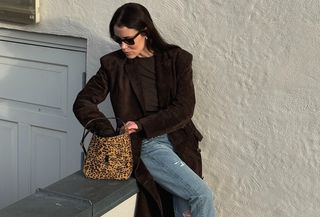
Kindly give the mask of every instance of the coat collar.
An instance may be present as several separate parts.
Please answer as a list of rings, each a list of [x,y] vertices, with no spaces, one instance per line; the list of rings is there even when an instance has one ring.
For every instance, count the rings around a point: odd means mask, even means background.
[[[155,67],[157,83],[157,88],[159,104],[160,108],[166,107],[168,103],[170,94],[171,72],[171,64],[170,57],[165,53],[157,53],[154,55],[155,59]],[[140,104],[145,112],[145,104],[144,100],[142,87],[137,70],[136,64],[133,64],[134,61],[130,59],[127,59],[125,66],[126,75],[127,74],[134,92],[137,97]]]

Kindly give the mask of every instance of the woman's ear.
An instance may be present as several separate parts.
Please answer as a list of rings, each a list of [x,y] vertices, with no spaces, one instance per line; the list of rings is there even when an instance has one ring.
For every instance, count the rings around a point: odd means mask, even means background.
[[[147,38],[148,35],[146,26],[141,32],[142,37],[143,36],[146,36]]]

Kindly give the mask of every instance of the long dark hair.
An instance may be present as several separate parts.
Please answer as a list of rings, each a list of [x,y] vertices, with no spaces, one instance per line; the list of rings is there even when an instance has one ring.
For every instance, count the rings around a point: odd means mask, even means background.
[[[175,47],[175,45],[168,44],[161,36],[157,30],[147,9],[143,6],[137,3],[126,3],[117,9],[114,14],[110,22],[109,27],[110,37],[112,38],[115,36],[114,31],[114,26],[118,26],[120,27],[124,26],[128,28],[132,28],[135,29],[148,37],[148,40],[146,40],[146,45],[149,51],[161,52],[166,50],[172,47]]]

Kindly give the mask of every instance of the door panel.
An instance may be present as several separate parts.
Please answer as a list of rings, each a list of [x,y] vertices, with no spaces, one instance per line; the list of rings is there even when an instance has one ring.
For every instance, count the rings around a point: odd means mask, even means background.
[[[77,49],[71,44],[69,47],[67,43],[73,43],[70,39],[61,38],[57,36],[41,35],[33,33],[28,34],[16,32],[15,38],[11,36],[4,40],[0,30],[0,151],[0,208],[5,206],[34,192],[37,188],[46,186],[80,169],[81,157],[81,149],[79,144],[82,128],[72,113],[72,105],[76,95],[82,87],[82,75],[85,70],[86,54],[84,48],[87,42],[83,41],[83,47],[79,49],[80,39],[74,39],[78,48]],[[38,45],[35,40],[29,40],[33,37],[40,41]],[[27,38],[25,42],[22,41]]]
[[[7,58],[0,57],[0,62],[2,69],[0,73],[0,93],[5,96],[7,101],[12,101],[45,107],[52,110],[60,110],[66,112],[67,81],[67,70],[66,66],[58,66],[47,63],[32,62],[29,60],[19,60],[6,57]],[[25,104],[20,105],[25,109]],[[4,84],[15,84],[13,85],[2,85]]]
[[[0,157],[1,161],[6,163],[0,163],[0,175],[1,179],[0,184],[0,204],[14,202],[18,196],[18,165],[17,167],[18,161],[18,143],[17,138],[18,130],[17,123],[6,121],[0,121],[0,135],[1,141],[0,150]],[[3,197],[4,194],[7,197]]]
[[[48,183],[58,181],[60,177],[63,177],[63,171],[66,171],[65,165],[66,161],[65,157],[66,149],[66,142],[67,132],[58,132],[60,131],[36,127],[31,127],[32,145],[31,149],[32,168],[32,191],[40,187],[44,187],[48,185]]]

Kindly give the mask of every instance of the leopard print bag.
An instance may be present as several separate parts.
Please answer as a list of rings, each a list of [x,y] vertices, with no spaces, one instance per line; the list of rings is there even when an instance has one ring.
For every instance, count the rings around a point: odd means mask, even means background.
[[[97,135],[93,134],[90,142],[88,147],[88,151],[85,150],[84,143],[85,138],[89,133],[85,126],[84,130],[83,137],[80,143],[84,151],[85,155],[84,163],[82,169],[85,177],[93,179],[100,179],[123,180],[127,180],[130,176],[132,172],[133,168],[133,161],[131,145],[131,140],[128,132],[126,131],[119,135],[111,137],[101,137]],[[94,119],[87,124],[91,123]]]

